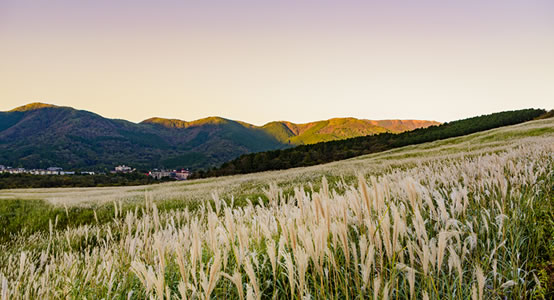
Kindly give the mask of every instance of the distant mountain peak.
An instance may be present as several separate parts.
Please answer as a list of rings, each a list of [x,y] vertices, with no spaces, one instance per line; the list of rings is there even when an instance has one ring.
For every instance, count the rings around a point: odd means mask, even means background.
[[[191,121],[187,121],[176,119],[170,119],[157,117],[149,118],[139,123],[143,124],[155,124],[163,126],[167,128],[186,128],[195,126],[210,125],[226,124],[232,121],[221,117],[213,116],[211,117],[204,118],[197,120]]]
[[[224,124],[230,122],[230,120],[221,117],[215,116],[212,116],[208,117],[193,121],[189,122],[190,126],[198,126],[208,124]]]
[[[30,103],[10,110],[10,112],[24,112],[29,111],[46,108],[59,108],[59,106],[38,102],[33,102],[35,103]]]
[[[155,124],[163,126],[169,128],[186,128],[187,126],[187,122],[182,120],[176,119],[170,119],[157,117],[153,117],[142,121],[140,124]]]

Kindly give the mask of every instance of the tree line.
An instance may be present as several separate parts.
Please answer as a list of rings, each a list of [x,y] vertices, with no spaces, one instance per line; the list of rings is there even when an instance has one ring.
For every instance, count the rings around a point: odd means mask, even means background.
[[[308,145],[303,145],[292,148],[247,154],[225,163],[219,167],[195,172],[191,178],[201,178],[249,173],[309,166],[345,159],[367,154],[379,152],[399,147],[428,142],[460,136],[505,126],[517,124],[537,118],[547,113],[542,109],[522,109],[524,110],[506,111],[485,115],[444,123],[440,125],[417,129],[397,134],[389,133],[384,133],[335,141],[324,142]]]
[[[153,184],[168,181],[173,181],[173,179],[167,178],[162,178],[161,181],[141,173],[135,172],[124,174],[120,173],[116,174],[76,175],[43,175],[21,174],[14,174],[4,173],[0,174],[0,189],[31,188],[71,187],[92,187],[115,186],[129,186]]]

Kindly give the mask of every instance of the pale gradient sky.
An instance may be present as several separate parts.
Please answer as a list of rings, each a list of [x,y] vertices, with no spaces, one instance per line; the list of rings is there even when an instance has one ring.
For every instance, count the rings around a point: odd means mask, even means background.
[[[221,0],[183,1],[109,0],[81,1],[69,0],[0,0],[0,110],[8,110],[27,103],[38,101],[89,110],[110,118],[121,118],[137,122],[153,116],[192,120],[215,115],[260,125],[273,120],[303,122],[346,116],[371,119],[403,118],[448,121],[496,111],[532,107],[554,109],[554,0],[394,0],[390,1],[316,0]]]

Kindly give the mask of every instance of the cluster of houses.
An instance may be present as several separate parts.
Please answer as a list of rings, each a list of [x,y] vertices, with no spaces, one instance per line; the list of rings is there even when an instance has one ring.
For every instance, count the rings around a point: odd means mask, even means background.
[[[190,174],[190,171],[185,169],[177,170],[154,169],[145,174],[149,176],[159,180],[163,178],[170,178],[178,180],[186,180]],[[112,173],[131,173],[137,170],[129,166],[124,165],[120,165],[115,167]]]
[[[177,170],[154,169],[145,174],[159,180],[163,178],[170,178],[178,180],[186,180],[191,172],[185,169]],[[120,165],[110,172],[115,173],[131,173],[137,170],[133,168],[125,165]]]
[[[0,173],[19,174],[46,175],[74,175],[77,173],[74,171],[65,171],[61,168],[57,167],[50,167],[46,169],[33,169],[17,168],[7,167],[3,165],[0,165]],[[182,169],[180,170],[162,170],[154,169],[146,174],[156,179],[168,178],[172,178],[178,180],[186,180],[189,176],[191,174],[189,170]],[[125,165],[120,165],[116,167],[110,173],[131,173],[137,170],[133,168]],[[82,171],[77,174],[95,175],[97,173],[90,171]]]
[[[7,167],[0,164],[0,173],[19,174],[45,175],[73,175],[76,173],[73,171],[65,171],[61,168],[57,167],[50,167],[46,169],[33,169],[17,168]],[[94,174],[94,172],[80,172],[81,174],[85,173],[86,174]]]

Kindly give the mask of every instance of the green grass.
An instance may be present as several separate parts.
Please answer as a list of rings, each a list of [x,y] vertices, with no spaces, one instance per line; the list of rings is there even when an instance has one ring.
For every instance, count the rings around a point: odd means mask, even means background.
[[[48,231],[50,222],[55,225],[57,229],[71,228],[87,224],[95,224],[97,220],[101,224],[109,222],[113,220],[115,210],[114,205],[107,204],[95,207],[76,207],[74,206],[66,208],[52,205],[43,200],[30,200],[8,199],[0,201],[0,243],[8,243],[14,236],[28,236],[35,233]],[[127,205],[125,209],[134,209],[135,205]],[[97,219],[95,218],[94,213],[96,211]]]

